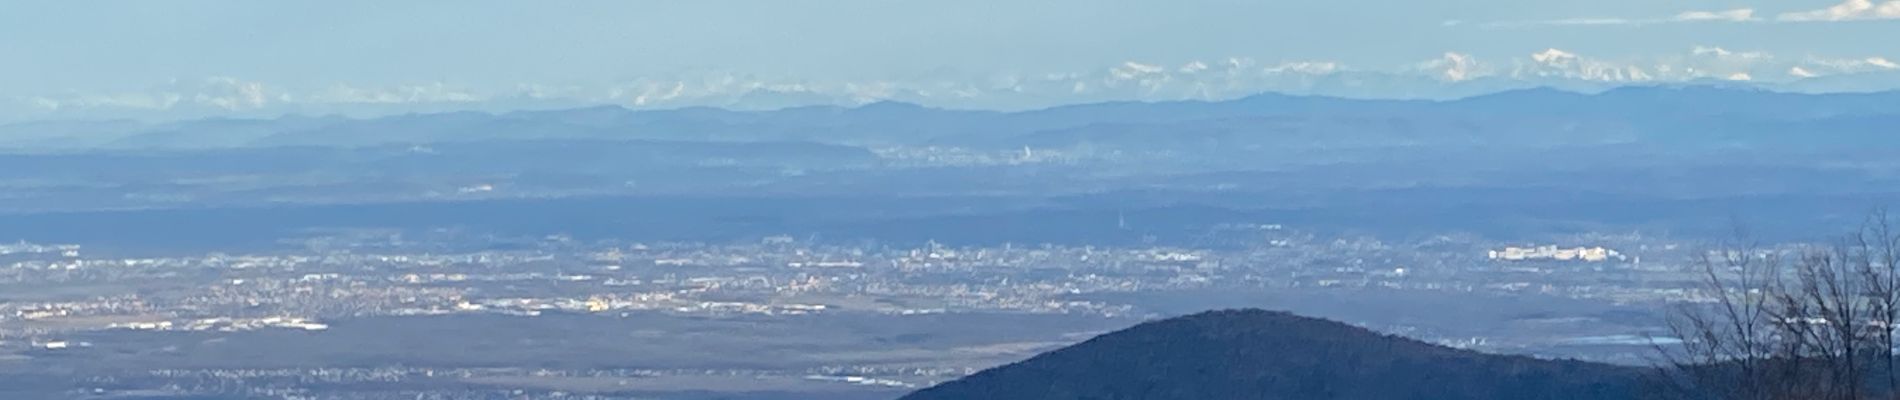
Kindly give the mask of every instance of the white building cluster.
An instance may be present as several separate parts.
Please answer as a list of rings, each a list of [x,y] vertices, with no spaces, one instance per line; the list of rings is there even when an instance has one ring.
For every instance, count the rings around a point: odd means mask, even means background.
[[[1492,250],[1488,252],[1488,257],[1492,260],[1507,261],[1521,261],[1544,260],[1600,262],[1612,259],[1625,259],[1622,254],[1614,250],[1601,247],[1582,247],[1564,248],[1554,245],[1545,245],[1533,247],[1506,247],[1500,250]]]

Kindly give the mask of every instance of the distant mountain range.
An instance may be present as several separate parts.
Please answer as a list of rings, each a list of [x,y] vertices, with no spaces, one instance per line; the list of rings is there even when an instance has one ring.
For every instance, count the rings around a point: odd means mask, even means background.
[[[1166,63],[1130,61],[1086,71],[982,74],[942,71],[919,76],[845,80],[768,76],[729,71],[694,71],[680,75],[578,85],[513,84],[489,87],[430,82],[371,87],[343,85],[295,88],[229,77],[177,80],[145,89],[103,93],[0,94],[0,122],[57,119],[131,119],[161,121],[210,117],[253,118],[291,114],[368,116],[457,111],[507,112],[612,105],[637,109],[708,107],[738,110],[764,110],[816,106],[854,106],[880,102],[902,102],[958,109],[1025,110],[1063,105],[1117,101],[1221,101],[1265,93],[1353,98],[1447,100],[1523,89],[1546,88],[1593,93],[1631,86],[1697,84],[1714,84],[1798,93],[1868,92],[1900,89],[1900,63],[1878,56],[1851,58],[1792,57],[1704,46],[1681,53],[1643,59],[1602,59],[1554,48],[1514,57],[1485,59],[1455,52],[1415,63],[1368,69],[1330,61],[1302,60],[1264,62],[1242,57]]]
[[[166,122],[111,120],[56,121],[0,125],[0,212],[472,200],[606,196],[1008,196],[1026,202],[958,211],[1009,214],[1027,207],[1068,208],[1076,196],[1121,196],[1155,207],[1214,205],[1220,211],[1183,219],[1213,223],[1230,210],[1327,210],[1329,223],[1400,226],[1386,216],[1402,216],[1416,226],[1441,227],[1482,220],[1485,231],[1514,226],[1582,231],[1608,220],[1673,231],[1714,225],[1705,216],[1741,212],[1798,225],[1783,232],[1822,227],[1819,222],[1890,202],[1900,179],[1891,150],[1900,147],[1900,92],[1800,94],[1729,85],[1632,86],[1594,93],[1529,88],[1455,100],[1387,100],[1263,94],[1222,101],[1105,102],[1012,112],[944,109],[899,102],[745,111],[703,107],[657,110],[602,106],[504,112],[458,111],[363,118],[297,115],[271,118],[221,118]],[[1135,210],[1142,207],[1117,201],[1080,207],[1092,210]],[[1799,213],[1825,209],[1853,212]]]
[[[1171,146],[1229,137],[1264,146],[1331,146],[1371,143],[1390,145],[1478,143],[1597,144],[1707,136],[1823,142],[1840,139],[1892,140],[1883,130],[1900,122],[1900,92],[1803,94],[1713,85],[1627,87],[1589,94],[1552,89],[1524,89],[1447,101],[1350,99],[1334,97],[1263,94],[1222,101],[1106,102],[1015,112],[951,110],[897,102],[880,102],[857,106],[808,106],[765,111],[742,111],[712,108],[640,110],[609,106],[495,113],[468,111],[400,115],[362,119],[333,116],[293,116],[251,119],[218,118],[159,123],[117,120],[0,124],[0,149],[174,149],[297,146],[360,146],[506,140],[637,140],[759,142],[803,141],[858,145],[929,145],[995,147],[1100,145]],[[1825,130],[1829,137],[1795,137],[1784,132]]]
[[[1204,313],[1146,323],[910,394],[900,400],[1229,400],[1252,399],[1319,400],[1558,400],[1638,399],[1642,371],[1636,368],[1581,362],[1486,354],[1444,347],[1382,334],[1336,322],[1262,310],[1230,310]]]

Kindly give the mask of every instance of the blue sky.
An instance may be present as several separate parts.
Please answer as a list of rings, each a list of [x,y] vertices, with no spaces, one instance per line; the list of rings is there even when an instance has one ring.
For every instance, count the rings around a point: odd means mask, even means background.
[[[1378,69],[1402,68],[1455,53],[1491,60],[1509,60],[1552,49],[1613,61],[1677,56],[1698,47],[1774,55],[1784,60],[1900,58],[1900,40],[1882,39],[1900,37],[1900,1],[1839,0],[1618,0],[1268,1],[1246,0],[987,0],[941,1],[875,0],[500,1],[48,1],[0,0],[0,97],[67,96],[144,90],[211,78],[241,80],[283,90],[432,84],[483,90],[539,85],[581,86],[714,71],[736,74],[823,80],[984,79],[988,77],[1098,71],[1132,61],[1165,65],[1240,57],[1264,63],[1314,61]]]

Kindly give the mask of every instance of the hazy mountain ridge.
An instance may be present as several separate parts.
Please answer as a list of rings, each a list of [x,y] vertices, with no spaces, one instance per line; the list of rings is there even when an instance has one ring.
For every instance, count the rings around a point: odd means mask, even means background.
[[[1249,399],[1471,399],[1636,399],[1640,369],[1582,362],[1487,354],[1449,348],[1378,333],[1337,322],[1259,310],[1225,310],[1150,322],[910,394],[904,400],[962,399],[1029,400],[1093,399],[1204,400]]]
[[[1381,141],[1377,133],[1415,136],[1420,142],[1391,142],[1395,145],[1433,144],[1442,138],[1454,143],[1475,141],[1544,140],[1535,135],[1576,131],[1597,136],[1582,143],[1629,140],[1617,132],[1642,132],[1653,138],[1718,126],[1731,135],[1775,134],[1750,124],[1767,124],[1776,131],[1804,129],[1817,124],[1833,129],[1864,130],[1882,125],[1900,112],[1900,92],[1841,94],[1792,94],[1745,88],[1686,86],[1623,88],[1590,95],[1549,89],[1520,90],[1450,101],[1370,100],[1264,94],[1226,101],[1130,102],[1094,103],[1012,113],[937,109],[905,103],[881,102],[858,107],[813,106],[764,111],[737,111],[707,108],[635,110],[611,106],[503,113],[461,112],[404,115],[364,119],[292,116],[270,119],[211,119],[148,125],[125,122],[43,122],[0,126],[0,145],[18,150],[151,149],[231,148],[285,146],[363,146],[527,139],[722,141],[806,141],[859,145],[949,144],[1007,148],[1026,145],[1067,146],[1104,138],[1051,139],[1065,131],[1087,131],[1096,127],[1157,131],[1183,123],[1263,135],[1310,130],[1334,132],[1328,137],[1352,141]],[[1448,131],[1494,131],[1479,137],[1433,136]],[[1359,130],[1383,123],[1388,128],[1411,124],[1413,128]],[[1364,132],[1375,133],[1367,139],[1352,136]]]
[[[949,70],[862,79],[820,79],[810,76],[770,76],[736,71],[705,70],[590,83],[483,85],[470,82],[419,82],[303,87],[224,76],[177,80],[142,90],[27,94],[0,99],[0,120],[27,120],[48,118],[172,120],[207,116],[254,117],[291,113],[378,116],[421,112],[543,110],[610,104],[642,109],[694,107],[758,110],[811,106],[854,106],[889,100],[943,107],[1000,110],[1024,110],[1067,104],[1115,101],[1224,100],[1265,92],[1357,98],[1450,99],[1541,87],[1596,93],[1630,85],[1707,84],[1809,93],[1858,92],[1900,89],[1899,64],[1878,55],[1832,58],[1781,56],[1755,51],[1696,46],[1681,52],[1628,59],[1602,58],[1553,48],[1501,57],[1452,52],[1411,63],[1374,68],[1320,60],[1260,61],[1245,57],[1209,58],[1171,62],[1129,60],[1091,69],[1066,71],[997,71],[974,73]]]
[[[1716,205],[1707,213],[1738,212],[1792,198],[1811,207],[1865,208],[1892,198],[1896,164],[1886,151],[1900,143],[1888,128],[1900,121],[1900,92],[1811,95],[1726,87],[1637,87],[1588,95],[1542,88],[1451,101],[1369,100],[1266,94],[1228,101],[1122,102],[1075,105],[1025,112],[946,110],[901,103],[743,111],[703,108],[648,111],[609,106],[505,113],[459,112],[362,119],[294,116],[272,119],[214,119],[157,124],[117,121],[0,125],[1,206],[17,213],[201,207],[438,202],[614,196],[977,197],[1019,199],[1059,214],[1073,209],[1045,201],[1073,196],[1156,194],[1155,199],[1080,207],[1085,212],[1207,206],[1236,211],[1305,210],[1369,226],[1394,215],[1429,219],[1434,225],[1489,218],[1499,209],[1468,204],[1539,203],[1518,226],[1591,219],[1678,229],[1699,223],[1644,210],[1683,204]],[[930,217],[1010,215],[1022,208],[974,204]],[[1428,208],[1416,203],[1419,192],[1458,193]],[[1564,189],[1565,199],[1546,199],[1534,191],[1488,192],[1497,189]],[[832,221],[818,230],[862,222]]]

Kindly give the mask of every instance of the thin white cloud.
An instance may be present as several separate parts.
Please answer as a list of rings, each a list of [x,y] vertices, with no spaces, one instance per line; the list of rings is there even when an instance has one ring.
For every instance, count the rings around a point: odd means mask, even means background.
[[[1721,47],[1701,46],[1694,46],[1691,51],[1691,55],[1711,57],[1724,60],[1753,61],[1771,58],[1772,56],[1766,53],[1757,51],[1732,51]]]
[[[1596,17],[1554,19],[1542,20],[1502,21],[1474,24],[1487,29],[1540,27],[1555,26],[1630,26],[1675,23],[1732,22],[1752,22],[1759,21],[1753,8],[1740,8],[1736,9],[1713,11],[1686,11],[1667,18],[1642,18]],[[1467,25],[1466,21],[1456,20],[1441,22],[1442,26],[1451,27]],[[1900,0],[1891,0],[1899,4]]]
[[[1555,26],[1600,26],[1633,25],[1643,24],[1643,21],[1617,18],[1567,18],[1565,19],[1510,21],[1498,21],[1476,24],[1476,26],[1487,29],[1504,29]],[[1456,26],[1462,24],[1452,24],[1446,26]]]
[[[1721,11],[1690,11],[1681,13],[1672,18],[1671,21],[1678,22],[1745,22],[1757,20],[1755,16],[1755,10],[1746,8]]]
[[[1880,72],[1900,70],[1900,64],[1884,57],[1875,56],[1866,58],[1846,59],[1811,58],[1803,62],[1816,69],[1823,69],[1838,73],[1851,73]]]
[[[1841,3],[1833,6],[1817,10],[1783,13],[1778,16],[1776,20],[1791,22],[1824,22],[1870,20],[1887,20],[1900,19],[1900,0],[1889,0],[1877,3],[1872,0],[1846,0]]]

